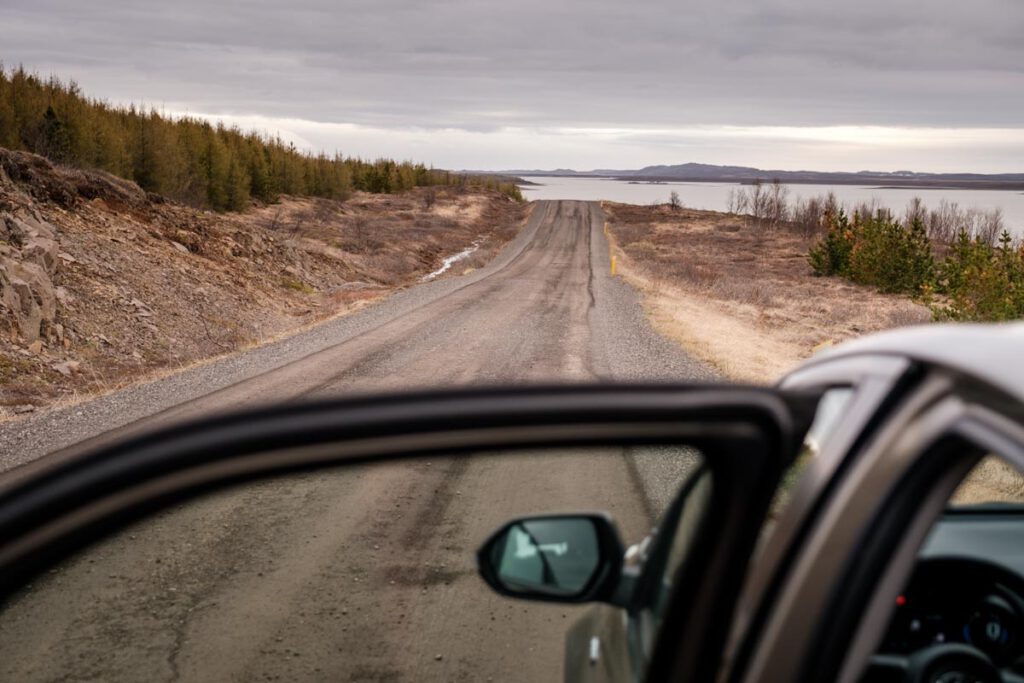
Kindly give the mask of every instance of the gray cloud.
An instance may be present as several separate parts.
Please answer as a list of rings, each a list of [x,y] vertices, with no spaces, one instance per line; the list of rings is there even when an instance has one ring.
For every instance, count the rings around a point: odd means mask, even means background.
[[[429,3],[400,0],[329,2],[321,0],[145,3],[116,0],[6,0],[0,10],[0,59],[77,79],[87,91],[120,102],[134,101],[215,114],[254,114],[381,127],[452,127],[481,132],[504,127],[681,127],[697,125],[1019,127],[1024,104],[1024,4],[1017,0],[928,1],[860,0],[856,3],[791,0],[636,2],[597,0],[446,1]]]

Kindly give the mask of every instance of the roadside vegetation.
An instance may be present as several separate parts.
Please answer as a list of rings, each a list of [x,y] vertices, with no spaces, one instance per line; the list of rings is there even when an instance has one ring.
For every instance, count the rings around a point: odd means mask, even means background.
[[[936,320],[1001,321],[1024,318],[1024,241],[1013,238],[1004,226],[1001,212],[961,208],[948,201],[931,210],[915,197],[900,218],[891,209],[870,204],[853,207],[841,207],[833,195],[787,203],[789,191],[785,185],[774,183],[767,185],[756,184],[735,192],[730,203],[732,212],[745,214],[757,227],[770,230],[782,226],[816,239],[807,254],[814,274],[841,277],[888,293],[908,295],[929,306]]]
[[[85,95],[73,81],[65,82],[53,77],[44,79],[19,67],[8,71],[0,63],[0,147],[39,154],[56,163],[80,168],[101,170],[137,183],[141,189],[198,207],[234,211],[248,208],[251,199],[272,203],[281,195],[344,199],[354,191],[374,193],[399,193],[419,186],[464,185],[499,191],[521,201],[518,187],[507,179],[455,174],[410,162],[398,162],[388,159],[369,160],[306,153],[280,139],[191,117],[170,117],[150,108],[117,106]]]
[[[853,281],[878,287],[879,291],[908,294],[929,304],[937,320],[1005,321],[1024,317],[1024,246],[1003,229],[994,245],[983,235],[973,234],[962,228],[951,243],[932,241],[922,221],[914,217],[909,223],[899,221],[884,213],[863,217],[856,213],[851,220],[841,211],[824,216],[825,235],[809,252],[810,263],[817,274],[843,276]]]

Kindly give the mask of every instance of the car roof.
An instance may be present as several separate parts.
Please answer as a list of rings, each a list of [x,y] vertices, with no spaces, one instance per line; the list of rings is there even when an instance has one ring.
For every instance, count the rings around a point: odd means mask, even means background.
[[[812,358],[806,366],[852,356],[873,355],[895,355],[942,366],[978,379],[1024,402],[1024,322],[989,324],[945,324],[916,326],[887,331],[859,338],[826,350]]]

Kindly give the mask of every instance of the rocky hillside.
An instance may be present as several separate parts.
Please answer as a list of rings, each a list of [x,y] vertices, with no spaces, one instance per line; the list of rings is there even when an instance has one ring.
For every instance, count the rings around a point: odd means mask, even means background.
[[[398,196],[358,194],[346,201],[290,198],[235,214],[216,214],[175,204],[108,174],[55,167],[41,157],[0,149],[0,418],[31,411],[48,403],[69,401],[274,338],[327,317],[351,311],[395,289],[412,284],[436,269],[445,257],[477,244],[477,264],[516,233],[524,208],[500,193],[457,189],[421,189]],[[449,273],[457,274],[474,265],[469,259]]]

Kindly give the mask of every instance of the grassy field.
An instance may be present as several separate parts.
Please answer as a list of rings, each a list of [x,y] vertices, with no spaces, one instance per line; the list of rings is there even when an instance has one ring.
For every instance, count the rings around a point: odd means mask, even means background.
[[[819,348],[871,332],[931,321],[930,310],[907,297],[889,295],[837,278],[815,277],[806,257],[813,240],[783,226],[770,231],[741,216],[717,212],[605,203],[610,235],[619,256],[620,273],[644,293],[645,308],[659,331],[733,379],[754,382],[771,382]]]

